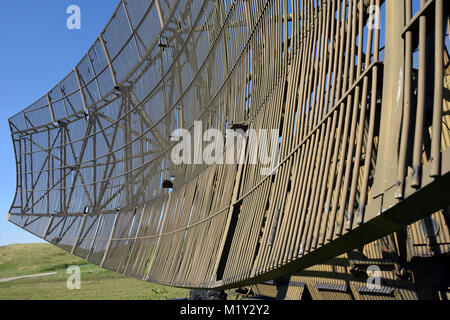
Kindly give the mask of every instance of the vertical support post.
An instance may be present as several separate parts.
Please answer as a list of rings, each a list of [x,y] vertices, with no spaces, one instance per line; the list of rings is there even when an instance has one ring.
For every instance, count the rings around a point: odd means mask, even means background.
[[[154,2],[156,6],[158,15],[160,21],[161,29],[163,29],[164,25],[164,20],[162,14],[161,8],[159,2],[159,0],[155,0]]]
[[[95,239],[97,238],[98,232],[100,228],[100,226],[102,222],[103,215],[101,214],[100,214],[97,219],[99,220],[97,224],[95,233],[90,247],[88,253],[86,257],[86,260],[89,261],[89,257],[91,253],[94,246],[96,240]]]
[[[409,130],[410,130],[411,101],[412,95],[412,58],[412,32],[408,30],[405,34],[405,68],[404,77],[405,81],[404,88],[404,99],[403,118],[399,157],[399,162],[397,172],[397,190],[395,196],[398,199],[403,199],[404,194],[404,190],[406,170],[406,162]],[[407,21],[412,18],[412,5],[411,1],[405,1],[405,16]]]
[[[51,216],[48,223],[46,228],[42,236],[45,241],[47,238],[48,233],[50,228],[52,224],[54,219],[54,215],[51,215]]]
[[[139,221],[134,238],[132,246],[130,250],[127,262],[124,269],[123,274],[126,274],[131,258],[132,255],[134,251],[135,246],[139,232],[141,228],[143,218],[146,207],[146,205],[145,203],[143,207],[141,210]]]
[[[115,73],[112,65],[110,56],[105,44],[102,34],[100,34],[99,39],[105,55],[107,62],[108,66],[110,70],[114,86],[115,87],[117,87],[117,81]]]
[[[402,35],[405,17],[405,5],[403,1],[386,1],[385,36],[385,53],[382,102],[379,143],[374,182],[371,192],[371,197],[375,198],[381,195],[387,190],[396,185],[397,175],[398,155],[402,118],[403,94],[404,64],[405,60],[404,53],[404,43]]]
[[[424,128],[425,122],[426,92],[427,54],[427,29],[427,17],[423,14],[419,19],[419,60],[417,96],[416,120],[414,133],[413,156],[413,161],[412,165],[413,169],[411,185],[414,188],[419,188],[421,184],[422,170],[422,156]],[[420,0],[420,8],[423,9],[425,5],[425,0]]]
[[[117,225],[117,222],[119,214],[119,210],[117,210],[113,224],[113,225],[109,239],[103,257],[99,266],[102,268],[106,259],[110,248],[114,233],[115,233]]]
[[[147,279],[149,274],[152,269],[153,263],[155,260],[156,252],[157,254],[160,244],[161,240],[161,236],[164,230],[164,226],[166,221],[166,212],[165,212],[169,204],[171,199],[172,193],[169,193],[169,195],[166,206],[165,207],[163,202],[162,207],[163,209],[164,207],[164,211],[163,216],[164,214],[163,220],[161,223],[161,227],[159,233],[156,245],[153,252],[153,256],[148,267],[142,280],[146,280]]]
[[[27,140],[23,138],[23,159],[22,163],[24,164],[22,174],[24,182],[23,189],[25,192],[24,198],[25,202],[25,206],[24,207],[24,202],[22,199],[22,205],[21,216],[23,219],[23,215],[24,211],[27,211],[28,203],[28,196],[29,198],[28,191],[28,181],[27,174],[28,170],[27,151]]]
[[[132,132],[131,123],[131,116],[130,112],[131,108],[131,88],[128,86],[123,86],[119,88],[122,95],[122,99],[121,103],[125,115],[123,119],[124,119],[123,132],[124,154],[125,152],[124,158],[125,178],[127,203],[131,203],[132,199],[133,181],[130,172],[132,169],[132,161],[133,157],[132,150],[132,146],[130,146],[132,139],[131,130]]]
[[[50,210],[50,197],[51,191],[50,176],[51,168],[50,155],[50,151],[48,155],[47,168],[47,197],[46,195],[47,201],[47,211],[49,214]],[[47,133],[47,142],[48,150],[50,150],[52,146],[51,143],[50,130],[48,130]]]
[[[30,145],[30,150],[29,154],[30,160],[30,169],[31,187],[33,188],[34,183],[35,183],[33,175],[34,170],[33,167],[34,167],[33,154],[33,134],[31,134],[29,135]],[[35,193],[33,189],[31,192],[31,212],[33,215],[35,208],[34,203],[34,197]]]
[[[79,230],[78,231],[76,238],[71,251],[71,254],[74,254],[75,250],[77,246],[83,230],[86,221],[87,215],[88,214],[84,213]]]
[[[434,87],[434,93],[433,97],[434,101],[433,107],[432,134],[431,157],[430,161],[432,162],[430,177],[435,177],[439,176],[441,171],[440,167],[441,165],[441,140],[442,120],[443,88],[443,79],[444,75],[443,66],[443,48],[444,44],[443,17],[443,13],[444,9],[443,4],[443,0],[436,0],[435,9],[435,46]]]
[[[243,146],[240,151],[239,158],[239,164],[233,189],[233,192],[230,206],[228,210],[227,219],[223,235],[219,245],[214,268],[214,273],[213,273],[216,277],[216,279],[211,279],[211,281],[218,281],[217,274],[225,246],[226,240],[227,240],[232,218],[235,206],[235,202],[237,201],[239,194],[239,190],[241,183],[242,175],[245,161],[247,141],[246,142],[246,138],[243,142]],[[234,144],[230,147],[234,148]]]
[[[74,72],[76,76],[77,82],[79,89],[83,104],[83,108],[86,113],[87,109],[87,106],[86,99],[81,82],[80,76],[77,67],[76,69],[75,67]]]
[[[66,158],[66,146],[67,142],[66,135],[66,123],[61,123],[60,126],[61,143],[60,150],[60,179],[61,183],[60,188],[60,213],[64,213],[65,211],[65,206],[67,205],[66,200],[66,165],[67,167]]]
[[[54,123],[56,122],[55,119],[54,113],[50,97],[48,93],[47,94],[46,96],[47,100],[49,109],[52,121]]]

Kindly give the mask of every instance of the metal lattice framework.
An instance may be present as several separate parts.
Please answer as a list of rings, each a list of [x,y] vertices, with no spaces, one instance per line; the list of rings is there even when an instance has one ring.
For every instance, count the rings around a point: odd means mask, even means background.
[[[324,261],[397,230],[446,206],[450,201],[447,191],[450,185],[449,117],[448,90],[448,54],[445,44],[448,8],[443,0],[421,1],[417,12],[412,12],[412,1],[350,0],[239,0],[235,1],[189,0],[122,0],[102,33],[75,69],[44,97],[9,120],[17,163],[17,191],[8,219],[20,227],[76,255],[102,267],[144,280],[175,286],[198,288],[226,288],[274,278]],[[203,129],[218,128],[224,133],[231,124],[245,124],[254,129],[275,129],[279,131],[279,158],[272,175],[260,175],[261,164],[213,164],[173,165],[170,155],[175,143],[169,137],[177,127],[194,131],[194,121],[202,121]],[[370,28],[374,6],[379,8],[381,28]],[[248,145],[239,156],[247,161],[252,147]],[[163,181],[173,178],[173,190],[162,188]]]

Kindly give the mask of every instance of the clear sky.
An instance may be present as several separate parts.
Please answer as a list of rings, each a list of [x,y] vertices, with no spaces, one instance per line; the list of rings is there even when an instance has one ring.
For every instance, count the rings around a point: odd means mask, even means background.
[[[4,218],[8,212],[14,196],[16,181],[16,172],[14,155],[8,123],[8,118],[20,111],[41,97],[68,74],[82,58],[103,29],[117,6],[119,0],[0,0],[0,139],[1,152],[0,161],[0,246],[13,243],[43,242],[40,239],[8,222]],[[81,10],[81,30],[68,30],[66,22],[70,15],[65,12],[70,5],[78,5]]]

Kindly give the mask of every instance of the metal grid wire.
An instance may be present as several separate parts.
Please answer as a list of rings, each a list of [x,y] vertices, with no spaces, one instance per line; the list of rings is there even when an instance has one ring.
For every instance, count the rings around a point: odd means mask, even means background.
[[[9,120],[17,164],[17,192],[8,217],[11,222],[56,245],[102,267],[145,280],[181,287],[204,288],[224,288],[268,279],[325,261],[363,243],[368,243],[432,213],[448,204],[448,196],[438,191],[449,185],[449,126],[448,102],[442,92],[449,89],[446,32],[448,8],[442,0],[422,1],[413,16],[412,1],[350,0],[288,0],[216,1],[187,0],[121,1],[103,32],[73,71],[45,96]],[[169,138],[175,129],[184,128],[193,134],[196,122],[202,121],[202,129],[217,128],[224,134],[231,124],[246,124],[250,129],[278,129],[279,158],[270,175],[260,175],[262,164],[250,164],[253,146],[248,145],[242,154],[243,164],[173,164],[170,155],[176,143]],[[371,28],[375,13],[379,13],[380,28]],[[173,191],[162,187],[166,180],[173,179]],[[433,206],[416,205],[431,196]],[[196,142],[194,148],[204,148],[207,142]]]

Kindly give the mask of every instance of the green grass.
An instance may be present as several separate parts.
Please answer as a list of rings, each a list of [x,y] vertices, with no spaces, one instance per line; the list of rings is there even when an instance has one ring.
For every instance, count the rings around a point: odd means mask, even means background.
[[[0,247],[0,279],[19,276],[53,272],[57,274],[38,278],[21,279],[8,282],[0,282],[0,300],[69,300],[73,299],[90,300],[128,299],[163,300],[188,297],[190,290],[169,287],[138,280],[100,268],[66,252],[59,248],[49,244],[27,244]],[[66,283],[70,275],[66,273],[69,265],[78,265],[81,270],[81,290],[68,290]]]

